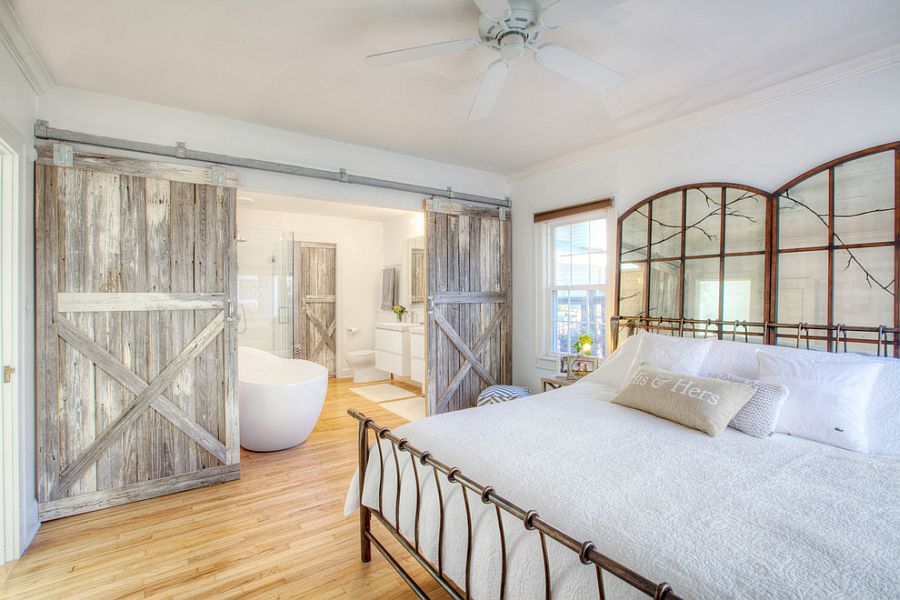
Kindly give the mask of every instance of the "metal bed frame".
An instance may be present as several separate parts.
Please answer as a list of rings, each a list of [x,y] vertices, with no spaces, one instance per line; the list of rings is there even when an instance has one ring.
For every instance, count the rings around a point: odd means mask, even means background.
[[[426,450],[421,450],[357,410],[351,409],[347,413],[358,421],[359,499],[361,562],[370,562],[373,544],[418,597],[424,599],[430,598],[376,537],[370,525],[373,516],[454,600],[470,599],[471,553],[473,536],[471,508],[468,491],[484,504],[494,504],[501,554],[501,577],[498,583],[501,600],[506,597],[507,579],[506,534],[501,516],[503,512],[520,521],[526,530],[538,532],[542,552],[545,599],[552,598],[552,582],[547,547],[547,537],[576,553],[583,565],[594,567],[599,600],[605,600],[604,571],[610,574],[655,600],[683,600],[667,582],[655,583],[600,552],[592,541],[581,542],[543,519],[533,510],[526,510],[498,494],[492,486],[478,483],[461,472],[459,468],[446,465]],[[444,508],[439,473],[443,474],[449,483],[460,485],[466,514],[467,532],[465,581],[461,587],[449,579],[443,572]],[[390,442],[391,452],[397,473],[395,516],[400,514],[401,481],[398,453],[409,453],[416,483],[415,524],[414,540],[409,540],[382,513],[385,457],[381,439]],[[433,469],[439,505],[438,560],[435,566],[421,554],[419,545],[420,489],[418,462],[422,469]],[[375,433],[379,462],[379,494],[378,509],[366,507],[362,501],[370,450],[369,431]]]
[[[481,502],[494,505],[501,556],[501,575],[498,584],[501,599],[505,598],[508,580],[505,531],[501,516],[504,512],[522,523],[526,530],[538,532],[542,552],[544,595],[549,600],[552,596],[552,581],[547,549],[547,538],[552,539],[576,554],[583,564],[595,568],[598,599],[606,600],[603,573],[607,572],[654,600],[683,600],[667,582],[654,582],[600,552],[596,544],[590,541],[580,541],[540,517],[536,511],[524,509],[497,493],[493,487],[476,482],[456,467],[451,467],[434,457],[431,452],[419,449],[357,410],[351,409],[347,413],[358,421],[358,445],[360,533],[361,560],[369,563],[373,544],[418,597],[424,599],[430,598],[419,584],[409,575],[375,535],[371,526],[373,516],[454,600],[469,599],[473,533],[469,491]],[[823,342],[828,352],[846,351],[849,343],[877,344],[877,356],[891,356],[900,341],[900,328],[792,323],[705,320],[635,316],[612,316],[611,322],[614,347],[618,342],[620,330],[644,330],[676,336],[708,337],[748,342],[755,340],[771,345],[782,339],[793,339],[796,347],[811,348],[811,342]],[[460,485],[467,519],[467,535],[465,581],[462,587],[449,579],[443,571],[444,509],[439,473],[446,477],[447,483]],[[414,540],[409,540],[383,514],[384,469],[387,460],[381,440],[388,440],[397,475],[394,513],[399,523],[402,479],[400,475],[399,453],[409,453],[416,483]],[[419,543],[420,489],[419,467],[433,470],[439,506],[438,554],[436,566],[422,555]],[[374,432],[379,459],[378,508],[369,508],[362,503],[370,451],[369,432]],[[850,337],[852,333],[877,334],[877,338]]]

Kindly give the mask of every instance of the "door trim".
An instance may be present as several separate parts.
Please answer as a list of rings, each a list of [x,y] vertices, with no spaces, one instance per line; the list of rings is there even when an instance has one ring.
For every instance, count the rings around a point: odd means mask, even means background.
[[[21,237],[19,225],[23,163],[22,159],[25,141],[4,119],[0,117],[0,223],[0,298],[0,320],[2,332],[0,339],[0,365],[9,365],[16,370],[9,384],[0,382],[0,444],[0,513],[0,563],[17,559],[23,550],[24,506],[21,487],[22,469],[22,433],[20,408],[22,404],[21,387],[18,382],[23,372],[19,354],[20,332],[20,303],[16,291],[21,289],[20,248]]]

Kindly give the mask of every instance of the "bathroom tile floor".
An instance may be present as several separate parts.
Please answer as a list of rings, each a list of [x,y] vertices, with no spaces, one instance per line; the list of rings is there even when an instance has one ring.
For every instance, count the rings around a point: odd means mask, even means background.
[[[356,466],[356,422],[345,414],[348,407],[358,408],[390,428],[402,424],[405,420],[350,392],[352,380],[332,380],[321,419],[309,440],[299,447],[275,453],[242,453],[242,478],[237,481],[44,523],[30,548],[20,560],[4,567],[6,581],[0,584],[0,599],[84,598],[304,598],[403,599],[415,597],[389,565],[374,549],[371,563],[359,562],[358,516],[343,517],[343,505],[348,483]],[[379,530],[391,552],[433,598],[447,597],[410,556]]]

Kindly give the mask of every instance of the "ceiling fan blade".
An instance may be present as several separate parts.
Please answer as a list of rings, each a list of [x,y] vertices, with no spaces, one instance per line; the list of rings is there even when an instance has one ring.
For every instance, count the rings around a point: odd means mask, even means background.
[[[366,60],[370,67],[380,68],[451,54],[465,52],[473,49],[481,45],[478,41],[471,39],[462,39],[419,46],[369,55]]]
[[[480,11],[488,16],[500,19],[505,17],[509,14],[510,6],[507,0],[474,0]]]
[[[583,56],[555,44],[545,44],[537,49],[535,53],[535,61],[542,65],[597,92],[604,93],[616,86],[623,79],[622,75]]]
[[[497,101],[509,71],[509,64],[500,59],[489,66],[481,84],[475,99],[469,113],[469,120],[476,120],[485,118],[491,114]]]

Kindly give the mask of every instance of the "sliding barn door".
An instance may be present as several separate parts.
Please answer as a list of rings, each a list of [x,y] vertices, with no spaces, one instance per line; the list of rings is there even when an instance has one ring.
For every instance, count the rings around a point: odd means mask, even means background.
[[[511,225],[508,209],[473,207],[454,202],[433,199],[426,202],[426,241],[428,310],[427,317],[427,370],[429,415],[475,406],[478,395],[488,385],[511,383]]]
[[[40,518],[45,520],[239,478],[239,449],[236,386],[236,338],[231,316],[235,273],[235,175],[216,169],[156,163],[73,152],[70,146],[49,144],[40,146],[35,181],[38,454]]]
[[[332,244],[304,242],[295,242],[294,278],[299,307],[299,317],[295,320],[299,329],[298,357],[323,365],[327,368],[330,376],[335,376],[336,364],[336,246]]]

